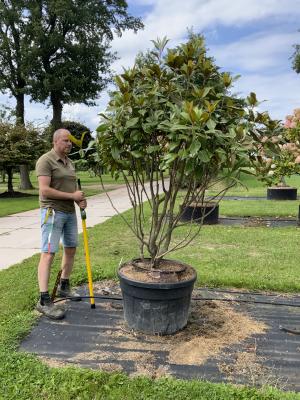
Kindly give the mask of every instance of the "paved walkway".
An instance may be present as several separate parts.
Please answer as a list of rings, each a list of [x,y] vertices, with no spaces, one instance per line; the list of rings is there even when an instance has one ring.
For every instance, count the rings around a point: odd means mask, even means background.
[[[40,213],[39,209],[28,211],[0,218],[0,270],[5,269],[30,257],[40,251]],[[87,227],[91,227],[104,221],[116,214],[106,194],[102,194],[88,197],[87,220]],[[128,197],[126,187],[122,186],[117,189],[110,191],[109,195],[118,211],[123,212],[131,208],[131,204]],[[78,207],[76,207],[78,222],[79,232],[82,231],[80,215]]]

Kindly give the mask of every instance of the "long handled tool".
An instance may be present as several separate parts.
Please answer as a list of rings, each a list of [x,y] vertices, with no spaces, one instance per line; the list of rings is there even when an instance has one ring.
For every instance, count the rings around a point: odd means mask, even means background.
[[[91,308],[95,308],[95,302],[93,290],[92,272],[91,269],[90,257],[88,244],[88,240],[86,224],[86,214],[85,209],[80,208],[80,212],[81,216],[83,233],[84,245],[86,264],[88,278],[88,282],[90,298]],[[79,178],[78,180],[78,187],[80,191],[81,189],[81,183]]]
[[[57,276],[54,286],[51,296],[51,300],[54,301],[55,299],[58,286],[59,285],[62,272],[62,270],[60,269],[57,275]]]

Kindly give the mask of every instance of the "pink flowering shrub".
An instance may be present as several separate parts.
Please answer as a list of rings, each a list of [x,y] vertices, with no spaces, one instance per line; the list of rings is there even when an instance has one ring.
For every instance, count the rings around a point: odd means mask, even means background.
[[[261,140],[261,154],[265,162],[260,172],[261,178],[269,184],[274,184],[280,186],[286,186],[285,177],[300,173],[300,107],[294,110],[293,115],[287,115],[284,123],[282,126],[282,133],[279,135],[277,131],[272,138],[268,137],[263,137]],[[265,148],[269,141],[278,145],[278,151],[271,155],[266,155]]]

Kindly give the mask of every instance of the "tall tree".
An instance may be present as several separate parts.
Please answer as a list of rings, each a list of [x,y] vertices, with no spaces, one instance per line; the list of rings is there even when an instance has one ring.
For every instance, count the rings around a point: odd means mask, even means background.
[[[33,53],[31,68],[32,72],[30,84],[31,88],[31,95],[34,100],[44,102],[49,99],[53,109],[52,125],[55,129],[61,125],[63,104],[82,103],[92,106],[100,91],[106,86],[108,79],[109,67],[116,57],[110,50],[110,43],[115,35],[121,35],[124,30],[129,29],[136,31],[143,26],[140,20],[127,14],[127,1],[119,0],[37,0],[39,1],[27,1],[30,23],[27,37]]]
[[[26,90],[26,86],[28,74],[25,65],[28,64],[25,59],[28,55],[28,49],[26,48],[24,39],[26,34],[26,19],[23,15],[24,5],[24,1],[12,0],[1,0],[0,3],[0,91],[4,92],[8,90],[12,96],[16,99],[16,107],[15,111],[17,123],[24,124],[24,97]]]

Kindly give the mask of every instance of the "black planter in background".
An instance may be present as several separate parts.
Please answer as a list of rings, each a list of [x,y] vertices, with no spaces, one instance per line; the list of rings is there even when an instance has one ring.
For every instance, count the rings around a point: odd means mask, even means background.
[[[181,211],[182,213],[181,220],[187,222],[193,221],[191,222],[201,223],[204,214],[203,224],[218,224],[219,214],[219,204],[210,203],[205,204],[199,205],[200,204],[195,205],[185,206],[181,205]]]
[[[291,187],[270,187],[268,188],[267,189],[267,199],[270,200],[297,200],[297,188]]]

